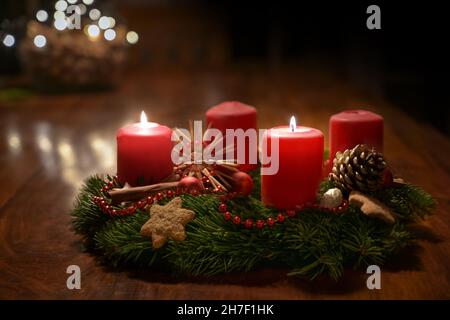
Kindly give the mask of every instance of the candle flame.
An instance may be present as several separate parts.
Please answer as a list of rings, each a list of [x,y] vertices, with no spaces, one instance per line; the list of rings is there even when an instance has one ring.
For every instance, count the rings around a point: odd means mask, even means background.
[[[147,117],[144,111],[142,111],[140,117],[140,123],[143,125],[148,123]]]
[[[290,128],[291,132],[295,132],[296,130],[296,120],[294,116],[293,115],[290,119]]]

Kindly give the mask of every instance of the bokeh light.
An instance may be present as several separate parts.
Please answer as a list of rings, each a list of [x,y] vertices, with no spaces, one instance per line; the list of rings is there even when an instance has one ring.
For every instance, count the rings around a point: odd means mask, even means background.
[[[60,0],[55,3],[55,9],[58,11],[64,11],[66,10],[68,5],[66,1]]]
[[[65,18],[63,19],[56,19],[54,22],[54,26],[56,29],[61,31],[67,28],[67,22]]]
[[[12,47],[15,43],[15,37],[12,35],[8,34],[4,37],[3,42],[3,44],[7,47]]]
[[[100,30],[98,26],[94,25],[90,25],[87,30],[89,36],[94,37],[98,37],[100,33]]]
[[[138,34],[134,31],[129,31],[126,35],[126,39],[128,43],[132,44],[136,44],[138,42],[139,38]]]
[[[116,21],[113,17],[109,17],[109,28],[114,28],[115,24],[116,26]]]
[[[96,9],[92,9],[91,11],[90,9],[89,15],[90,19],[95,20],[100,19],[98,18],[102,15],[101,14],[100,10]]]
[[[64,12],[60,11],[56,11],[54,14],[54,19],[57,20],[64,20],[66,17]]]
[[[44,10],[39,10],[36,14],[36,18],[39,22],[43,22],[47,21],[48,17],[48,13]]]
[[[104,30],[109,28],[110,26],[110,21],[109,17],[103,16],[99,19],[98,23],[99,27]]]
[[[41,48],[45,46],[47,42],[47,38],[46,40],[45,36],[41,35],[38,35],[34,37],[34,45],[39,48]]]
[[[116,36],[116,32],[112,29],[107,29],[104,33],[104,38],[109,41],[110,41],[114,40]]]

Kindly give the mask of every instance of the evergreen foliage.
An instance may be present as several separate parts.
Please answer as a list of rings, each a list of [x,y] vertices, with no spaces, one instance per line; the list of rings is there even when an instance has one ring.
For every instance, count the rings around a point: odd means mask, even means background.
[[[147,212],[139,210],[133,216],[119,217],[110,217],[102,213],[92,201],[92,196],[99,195],[99,191],[107,182],[100,176],[95,175],[87,179],[79,195],[74,209],[72,213],[74,230],[83,236],[90,248],[94,249],[103,262],[114,267],[136,265],[148,267],[157,262],[165,263],[177,274],[196,276],[207,276],[238,271],[249,271],[260,266],[288,266],[291,270],[290,275],[304,276],[314,278],[321,274],[327,274],[334,279],[339,279],[347,267],[358,268],[373,264],[381,265],[391,256],[413,242],[413,234],[407,228],[408,224],[429,214],[434,205],[434,201],[431,196],[418,187],[410,185],[384,189],[374,195],[395,210],[399,220],[393,225],[388,225],[381,221],[364,216],[357,208],[350,206],[346,212],[340,215],[311,208],[302,210],[295,218],[288,219],[283,223],[276,223],[273,228],[255,229],[248,229],[225,222],[223,216],[216,210],[220,202],[216,195],[182,195],[183,207],[196,211],[196,218],[186,226],[186,240],[182,242],[169,241],[168,245],[158,250],[152,250],[151,241],[140,235],[140,227],[150,218]],[[254,174],[254,190],[250,197],[232,199],[228,204],[232,212],[239,214],[243,218],[261,219],[277,215],[277,211],[264,206],[259,199],[259,176]],[[334,185],[326,179],[321,185],[320,193],[324,192]]]

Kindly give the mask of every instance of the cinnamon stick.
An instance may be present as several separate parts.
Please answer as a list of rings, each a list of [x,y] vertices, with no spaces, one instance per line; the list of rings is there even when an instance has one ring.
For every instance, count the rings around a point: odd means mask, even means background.
[[[156,193],[162,191],[169,189],[176,188],[180,182],[176,181],[174,182],[167,182],[146,186],[134,187],[118,189],[114,189],[108,192],[111,198],[111,204],[116,205],[122,202],[131,201],[135,201],[139,200]]]

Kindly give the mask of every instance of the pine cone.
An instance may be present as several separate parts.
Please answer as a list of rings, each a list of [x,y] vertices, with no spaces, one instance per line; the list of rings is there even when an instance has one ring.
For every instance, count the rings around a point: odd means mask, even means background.
[[[358,145],[351,149],[346,149],[343,153],[337,152],[333,161],[333,167],[332,171],[329,175],[329,179],[334,182],[341,190],[345,191],[358,190],[362,192],[367,192],[374,191],[382,187],[383,181],[383,176],[386,165],[383,155],[372,148],[370,148],[366,145]]]

